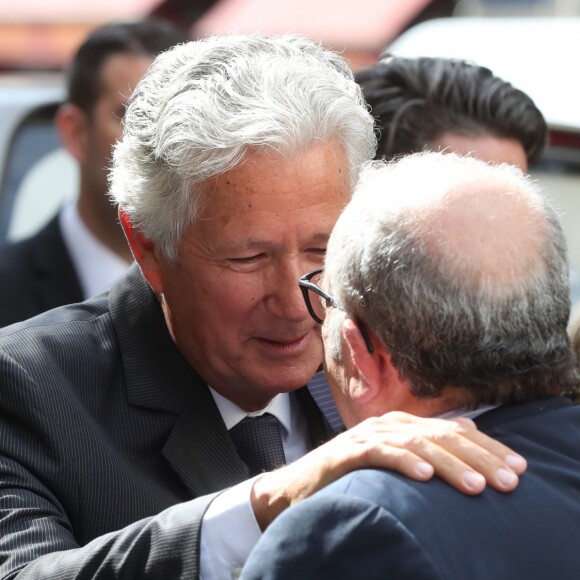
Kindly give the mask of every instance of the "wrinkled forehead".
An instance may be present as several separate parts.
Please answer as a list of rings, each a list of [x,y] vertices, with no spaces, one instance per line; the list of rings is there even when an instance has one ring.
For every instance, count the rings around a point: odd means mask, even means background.
[[[309,210],[309,221],[316,222],[331,214],[335,219],[349,201],[351,194],[348,165],[344,148],[336,139],[329,142],[320,141],[303,150],[278,152],[270,148],[248,148],[242,162],[225,172],[204,181],[199,188],[204,209],[200,215],[200,219],[207,219],[209,215],[221,215],[224,220],[230,215],[232,220],[247,216],[260,216],[261,220],[275,219],[280,212],[296,213]]]

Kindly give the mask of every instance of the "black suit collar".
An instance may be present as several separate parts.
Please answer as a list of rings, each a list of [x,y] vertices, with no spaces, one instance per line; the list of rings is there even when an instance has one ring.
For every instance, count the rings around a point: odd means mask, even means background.
[[[524,402],[502,405],[484,413],[475,418],[474,421],[480,430],[485,431],[502,424],[508,422],[516,421],[536,414],[549,412],[563,408],[572,406],[571,401],[564,397],[551,397]]]
[[[119,342],[127,384],[128,403],[150,409],[167,411],[179,414],[183,409],[183,405],[191,396],[192,386],[202,386],[203,384],[176,347],[167,329],[162,311],[151,289],[141,273],[137,264],[133,264],[126,275],[110,290],[109,299],[111,315]]]
[[[37,293],[40,306],[43,311],[65,304],[80,302],[84,298],[77,275],[64,241],[59,224],[58,214],[33,237],[23,243],[27,245],[30,252],[31,266],[37,281]]]
[[[124,278],[110,290],[110,311],[116,330],[122,355],[129,404],[153,410],[169,412],[177,415],[176,423],[164,446],[163,455],[195,496],[212,492],[232,485],[246,478],[245,466],[237,455],[226,428],[208,388],[183,357],[175,345],[167,329],[161,308],[138,266],[134,264]]]

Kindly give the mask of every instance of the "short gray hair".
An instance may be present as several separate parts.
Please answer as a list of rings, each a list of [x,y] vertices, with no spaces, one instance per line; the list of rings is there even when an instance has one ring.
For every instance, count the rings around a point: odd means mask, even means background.
[[[410,383],[412,392],[419,397],[438,397],[445,387],[458,387],[469,393],[465,404],[509,402],[568,392],[579,382],[574,366],[575,360],[566,331],[570,310],[568,271],[565,239],[558,217],[535,183],[514,167],[506,165],[492,166],[471,158],[439,153],[418,153],[390,163],[374,162],[364,170],[352,201],[340,217],[329,242],[325,275],[329,290],[345,313],[358,317],[370,327],[389,351],[398,374]],[[449,247],[444,236],[434,235],[428,219],[421,219],[419,207],[408,201],[418,190],[422,194],[457,191],[469,187],[477,197],[494,187],[503,196],[522,195],[530,211],[531,221],[521,226],[531,245],[510,243],[510,232],[491,232],[504,238],[496,238],[491,263],[509,263],[507,279],[496,279],[475,259],[472,263],[459,247]],[[331,354],[337,350],[337,327],[332,325],[329,333]]]
[[[314,42],[292,35],[273,37],[256,35],[214,37],[177,46],[157,58],[130,98],[124,121],[124,136],[115,149],[110,181],[112,198],[129,216],[133,224],[160,248],[168,259],[173,259],[184,229],[197,218],[203,202],[199,197],[200,184],[241,164],[249,152],[267,148],[282,154],[301,153],[317,142],[337,139],[345,149],[352,187],[356,183],[360,166],[373,157],[376,146],[372,120],[358,86],[347,63],[342,57]]]

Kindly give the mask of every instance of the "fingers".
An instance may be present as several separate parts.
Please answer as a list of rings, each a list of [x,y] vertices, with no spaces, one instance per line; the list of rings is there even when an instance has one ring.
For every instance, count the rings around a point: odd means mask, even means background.
[[[512,452],[509,448],[474,428],[469,428],[459,432],[444,436],[436,442],[467,468],[463,475],[470,479],[475,488],[482,492],[486,484],[501,492],[510,492],[520,483],[518,475],[523,473],[527,466],[525,460],[520,456]],[[456,475],[451,473],[447,463],[436,469],[436,474],[440,476],[446,481]],[[455,466],[450,468],[455,472]],[[476,483],[482,481],[483,485]]]
[[[426,480],[433,473],[461,492],[472,495],[480,493],[489,485],[498,491],[511,492],[519,483],[518,475],[526,470],[526,462],[523,458],[501,443],[478,431],[474,423],[469,420],[452,421],[422,418],[404,413],[396,412],[366,421],[345,434],[351,436],[350,446],[355,454],[357,445],[362,449],[356,467],[378,467],[394,470],[408,477],[418,480]],[[426,464],[432,466],[431,472]]]
[[[510,470],[505,469],[501,460],[464,439],[458,434],[451,434],[443,437],[438,437],[437,443],[424,439],[419,440],[415,454],[433,466],[435,475],[459,491],[469,495],[475,495],[480,493],[486,488],[486,483],[501,491],[510,491],[518,484],[518,476]]]
[[[359,467],[376,467],[395,471],[411,479],[419,481],[426,481],[434,475],[439,477],[462,493],[474,495],[482,492],[486,485],[486,478],[461,458],[473,459],[474,449],[480,449],[449,426],[432,425],[430,429],[426,429],[426,423],[415,425],[411,422],[407,428],[397,431],[391,426],[388,433],[384,432],[368,442],[369,448],[368,452],[360,457]],[[487,466],[486,473],[494,468]]]
[[[442,446],[427,439],[417,439],[414,454],[422,464],[429,465],[434,474],[459,491],[466,494],[471,495],[479,494],[485,489],[486,483],[486,478],[477,470],[472,468],[466,463],[457,457],[453,451],[448,451]],[[397,468],[398,472],[413,479],[422,480],[409,473],[405,473]],[[455,453],[459,453],[456,449]]]
[[[379,468],[393,470],[414,480],[425,481],[436,475],[459,491],[469,495],[481,493],[487,485],[501,492],[512,491],[519,483],[518,475],[526,470],[526,461],[508,447],[479,431],[472,421],[462,419],[454,421],[432,418],[422,418],[400,412],[392,412],[382,416],[368,419],[289,465],[256,479],[252,491],[251,503],[258,522],[263,530],[282,511],[347,473],[359,468]]]
[[[368,455],[364,459],[365,464],[364,467],[375,467],[395,471],[411,479],[419,481],[427,481],[432,478],[435,472],[431,458],[428,453],[424,453],[421,449],[417,449],[418,453],[413,451],[410,444],[407,448],[383,444],[372,447]]]
[[[463,418],[456,418],[455,422],[465,428],[464,436],[470,439],[481,447],[485,449],[495,456],[502,459],[507,467],[515,473],[519,475],[523,474],[527,468],[527,462],[522,456],[516,453],[507,446],[496,440],[477,430],[475,423],[469,419]]]

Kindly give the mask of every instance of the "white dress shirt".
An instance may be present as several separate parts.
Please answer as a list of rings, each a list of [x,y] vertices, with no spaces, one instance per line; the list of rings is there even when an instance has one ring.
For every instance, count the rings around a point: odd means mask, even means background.
[[[436,418],[439,418],[451,420],[462,417],[464,418],[473,419],[482,414],[495,408],[500,405],[490,404],[483,404],[473,409],[461,408],[442,413],[436,415]]]
[[[236,578],[249,554],[261,536],[261,532],[254,515],[250,502],[250,495],[254,477],[223,492],[211,503],[202,520],[200,546],[200,579],[205,580],[218,580]],[[248,413],[210,388],[212,394],[227,428],[230,429],[247,416],[256,416],[268,412],[275,416],[282,425],[282,440],[287,464],[307,453],[308,430],[305,418],[295,397],[291,397],[286,393],[276,396],[265,409],[256,412]]]
[[[63,207],[59,215],[59,222],[65,245],[68,251],[79,280],[84,299],[90,298],[108,289],[126,273],[129,264],[97,239],[86,226],[79,215],[75,199]]]

